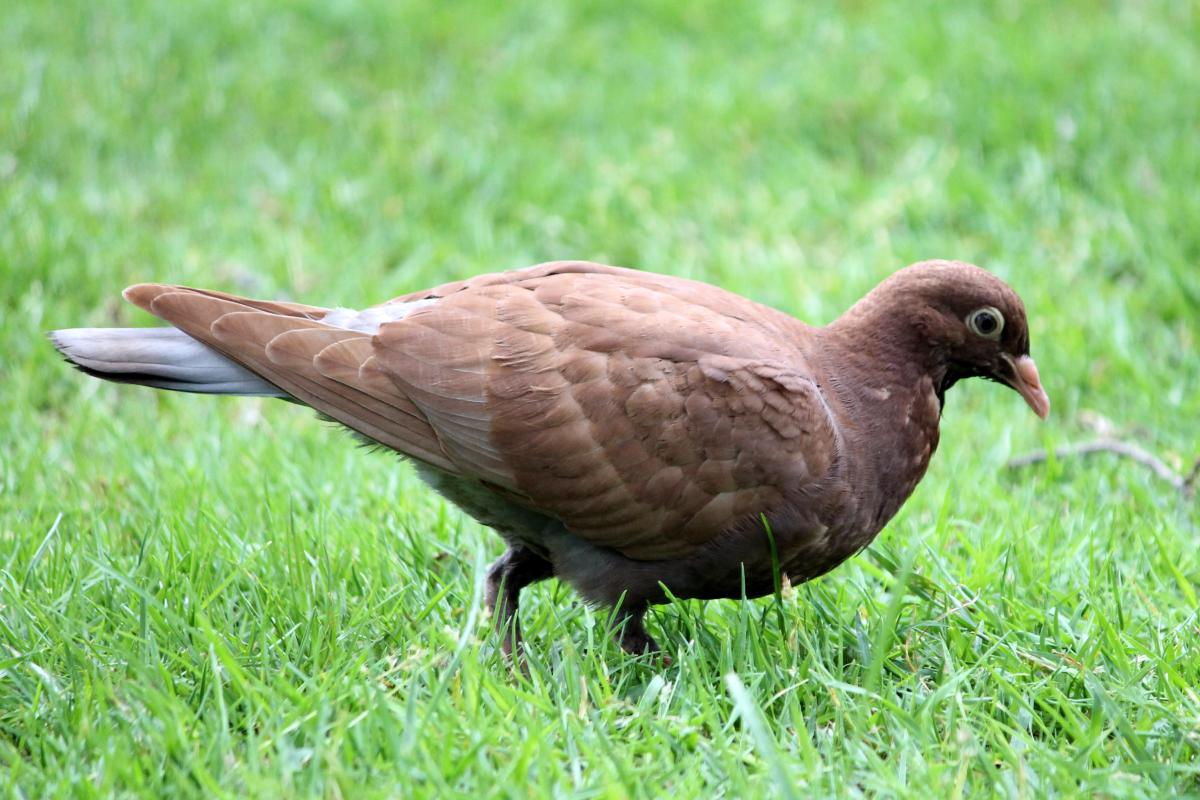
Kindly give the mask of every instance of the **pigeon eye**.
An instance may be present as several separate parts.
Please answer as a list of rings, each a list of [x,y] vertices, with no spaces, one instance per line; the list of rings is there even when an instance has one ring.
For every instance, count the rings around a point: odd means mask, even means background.
[[[981,337],[989,339],[998,339],[1004,327],[1004,319],[1002,313],[992,307],[985,307],[972,312],[965,321],[969,329]]]

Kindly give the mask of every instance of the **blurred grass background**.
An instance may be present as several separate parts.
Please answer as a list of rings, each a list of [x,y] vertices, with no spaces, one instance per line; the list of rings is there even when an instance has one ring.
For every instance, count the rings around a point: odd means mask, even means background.
[[[0,754],[10,796],[653,796],[657,795],[1146,796],[1200,793],[1197,508],[1139,466],[1101,456],[1013,473],[1002,466],[1012,454],[1093,437],[1098,427],[1139,442],[1182,471],[1200,454],[1200,16],[1194,2],[684,4],[336,2],[15,2],[0,14],[0,641]],[[950,392],[941,453],[915,496],[867,554],[785,598],[782,618],[768,601],[677,604],[656,612],[650,626],[674,656],[670,667],[623,657],[605,641],[604,620],[550,582],[528,592],[523,614],[532,652],[528,682],[509,677],[477,612],[479,566],[501,550],[497,539],[424,490],[409,470],[286,404],[167,395],[90,381],[63,366],[41,335],[54,326],[150,324],[118,295],[127,283],[156,280],[355,307],[442,281],[559,258],[585,258],[708,280],[818,323],[828,322],[894,268],[932,256],[972,260],[1007,278],[1029,305],[1034,349],[1056,412],[1041,426],[1012,393],[970,383]]]

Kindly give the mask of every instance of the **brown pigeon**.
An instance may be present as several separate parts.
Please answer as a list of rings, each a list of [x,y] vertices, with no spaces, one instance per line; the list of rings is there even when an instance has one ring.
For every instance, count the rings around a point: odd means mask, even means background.
[[[486,595],[507,654],[519,643],[516,615],[521,588],[552,576],[570,583],[588,602],[620,610],[619,643],[631,653],[657,649],[642,623],[647,605],[677,598],[734,598],[770,593],[777,569],[794,584],[823,574],[870,543],[915,488],[937,446],[945,391],[960,379],[977,376],[1009,385],[1044,419],[1050,406],[1031,357],[1024,304],[1006,284],[981,268],[960,262],[928,261],[897,271],[826,328],[812,325],[705,283],[585,262],[557,262],[450,283],[359,311],[259,300],[172,285],[135,284],[123,296],[175,327],[138,329],[67,329],[50,334],[55,347],[84,372],[104,379],[186,392],[277,397],[304,404],[414,461],[424,481],[504,538],[509,548],[487,572]]]

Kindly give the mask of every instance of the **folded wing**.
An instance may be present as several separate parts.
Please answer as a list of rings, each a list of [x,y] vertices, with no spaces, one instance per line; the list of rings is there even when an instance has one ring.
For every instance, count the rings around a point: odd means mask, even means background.
[[[684,556],[827,473],[837,453],[837,432],[801,354],[788,346],[780,314],[707,285],[579,262],[565,262],[488,276],[399,298],[353,317],[312,307],[268,303],[169,286],[147,285],[130,288],[127,297],[292,396],[375,441],[457,476],[479,480],[505,497],[559,519],[576,535],[638,559]]]

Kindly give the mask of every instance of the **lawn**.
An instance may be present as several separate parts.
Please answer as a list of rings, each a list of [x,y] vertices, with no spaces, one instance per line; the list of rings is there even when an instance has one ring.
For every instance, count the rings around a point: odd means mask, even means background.
[[[604,3],[14,1],[0,15],[0,760],[8,797],[227,796],[711,797],[1200,795],[1200,506],[1134,461],[1103,455],[1008,469],[1010,457],[1110,435],[1138,443],[1181,472],[1200,455],[1200,18],[1194,2],[920,4],[651,2],[636,8]],[[508,672],[481,608],[481,568],[501,551],[499,539],[425,489],[410,468],[284,402],[174,395],[92,381],[65,367],[42,336],[51,327],[151,324],[119,294],[133,281],[166,281],[353,308],[446,280],[558,258],[584,258],[708,280],[820,324],[829,321],[896,267],[929,257],[963,258],[991,268],[1022,293],[1054,415],[1041,424],[1014,393],[976,380],[949,392],[940,452],[916,494],[870,549],[829,575],[770,600],[660,606],[648,621],[672,663],[626,657],[606,639],[608,620],[550,581],[525,593],[529,677]]]

